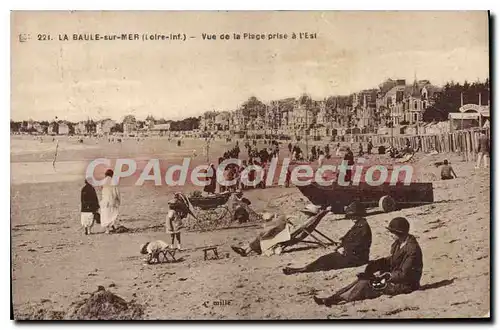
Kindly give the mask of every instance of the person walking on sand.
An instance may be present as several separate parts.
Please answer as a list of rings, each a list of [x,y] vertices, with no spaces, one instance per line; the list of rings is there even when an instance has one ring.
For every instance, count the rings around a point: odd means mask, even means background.
[[[442,180],[446,180],[450,179],[457,178],[457,176],[452,167],[448,162],[448,160],[444,160],[443,163],[443,165],[441,169],[441,178]]]
[[[478,154],[477,163],[475,167],[476,169],[480,168],[481,162],[481,160],[484,160],[484,168],[488,168],[488,158],[490,151],[490,142],[488,138],[484,132],[481,132],[480,136],[479,137],[479,147]]]
[[[346,154],[344,156],[344,161],[346,161],[348,166],[350,166],[351,168],[347,169],[345,173],[345,182],[351,182],[352,176],[352,169],[351,169],[354,164],[354,156],[350,148],[347,148]]]
[[[91,235],[91,230],[95,220],[97,211],[99,210],[99,202],[96,191],[93,186],[89,183],[91,179],[87,178],[84,186],[81,190],[81,224],[85,231],[85,235]]]
[[[217,172],[215,167],[213,163],[212,162],[209,166],[210,170],[210,177],[208,178],[209,182],[209,184],[204,187],[204,191],[209,194],[215,194],[216,190],[217,176]]]
[[[100,205],[101,207],[101,226],[105,229],[105,233],[108,234],[115,229],[119,213],[120,199],[120,194],[117,185],[112,182],[112,179],[114,174],[113,170],[109,169],[105,172],[105,180],[104,184],[102,188],[102,196]]]
[[[341,156],[341,150],[340,143],[338,143],[336,149],[336,155],[337,157]]]
[[[318,163],[318,167],[322,167],[323,163],[324,163],[325,157],[324,153],[321,149],[319,152]]]
[[[181,231],[184,227],[183,221],[188,215],[192,215],[196,219],[197,219],[193,212],[193,208],[187,197],[182,194],[178,192],[174,194],[174,198],[168,202],[169,208],[166,219],[166,233],[171,235],[171,243],[170,248],[174,248],[175,239],[177,242],[177,248],[180,252],[181,248]]]

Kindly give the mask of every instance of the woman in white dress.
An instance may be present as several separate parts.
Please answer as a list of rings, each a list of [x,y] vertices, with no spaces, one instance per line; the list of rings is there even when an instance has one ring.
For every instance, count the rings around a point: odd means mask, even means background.
[[[102,188],[102,198],[100,203],[101,209],[101,225],[105,230],[106,234],[109,234],[111,230],[115,229],[119,212],[120,200],[120,194],[117,185],[113,185],[112,179],[114,172],[109,168],[105,173],[105,182]]]

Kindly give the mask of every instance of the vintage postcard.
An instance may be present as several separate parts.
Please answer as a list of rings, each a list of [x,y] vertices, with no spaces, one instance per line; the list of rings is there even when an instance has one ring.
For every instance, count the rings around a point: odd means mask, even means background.
[[[489,13],[485,11],[386,11],[382,12],[332,11],[177,12],[159,11],[15,11],[11,13],[11,241],[12,319],[23,320],[198,320],[490,318],[490,122]]]

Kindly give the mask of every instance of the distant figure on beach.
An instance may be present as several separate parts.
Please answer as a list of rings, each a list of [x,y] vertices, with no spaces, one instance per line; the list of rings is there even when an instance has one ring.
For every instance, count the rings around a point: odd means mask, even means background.
[[[318,162],[318,166],[320,167],[322,166],[325,159],[325,156],[323,151],[321,150],[319,151]]]
[[[350,166],[354,165],[354,157],[353,153],[350,148],[347,148],[346,153],[344,157],[344,161],[347,161],[347,165]],[[352,177],[352,168],[351,170],[350,168],[346,170],[345,177],[345,182],[350,182]]]
[[[378,259],[369,262],[365,269],[365,272],[358,274],[358,279],[349,285],[339,290],[330,297],[324,298],[314,297],[315,302],[319,305],[331,306],[344,302],[358,301],[368,299],[373,299],[385,295],[393,296],[400,294],[407,294],[419,289],[423,266],[423,258],[421,249],[415,237],[409,234],[410,225],[407,219],[402,217],[398,217],[391,220],[387,228],[394,238],[394,242],[391,247],[391,251],[388,257]],[[374,275],[377,271],[381,274],[378,276]]]
[[[373,148],[373,144],[371,139],[370,139],[367,146],[367,150],[368,154],[371,154],[371,152]]]
[[[362,156],[364,152],[363,150],[363,146],[361,142],[359,144],[359,156]]]
[[[204,191],[208,193],[209,194],[215,194],[216,189],[216,185],[217,177],[216,169],[213,163],[211,163],[209,167],[210,167],[211,171],[211,176],[207,179],[209,180],[209,184],[204,187]]]
[[[338,143],[336,149],[336,155],[337,157],[341,156],[341,150],[340,143]]]
[[[95,220],[97,211],[99,210],[99,201],[94,187],[90,183],[90,178],[86,178],[84,187],[81,190],[81,224],[85,231],[85,235],[91,235],[91,230]]]
[[[475,167],[476,169],[480,167],[482,158],[484,161],[484,166],[482,167],[487,168],[488,166],[488,157],[490,153],[490,142],[487,136],[484,132],[481,132],[479,138],[479,145],[477,163]]]
[[[302,273],[324,271],[353,267],[357,267],[368,263],[372,237],[371,229],[367,221],[364,217],[366,210],[360,202],[356,202],[346,207],[345,215],[347,219],[351,219],[354,223],[350,230],[340,239],[340,243],[337,247],[334,252],[322,256],[306,266],[298,268],[285,267],[282,272],[286,275],[298,273]],[[315,215],[312,213],[302,212],[309,216]]]
[[[105,182],[102,188],[102,198],[100,203],[101,209],[101,226],[105,229],[105,233],[108,234],[117,227],[117,219],[119,214],[120,198],[120,194],[117,185],[113,184],[112,179],[114,174],[113,170],[109,169],[105,172]]]
[[[457,176],[452,167],[448,162],[448,160],[444,160],[443,163],[443,165],[441,169],[441,178],[442,180],[446,180],[450,179],[457,178]]]
[[[287,168],[286,176],[285,181],[285,187],[288,188],[290,187],[291,179],[291,172],[290,168]]]
[[[330,159],[330,149],[329,144],[327,144],[324,149],[325,151],[325,157],[328,159]]]

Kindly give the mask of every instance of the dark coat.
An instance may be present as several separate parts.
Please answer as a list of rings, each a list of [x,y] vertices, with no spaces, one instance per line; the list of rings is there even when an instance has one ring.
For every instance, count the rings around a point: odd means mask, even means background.
[[[341,245],[340,246],[344,248],[345,254],[347,257],[355,259],[356,261],[360,261],[363,264],[368,262],[369,258],[370,249],[372,241],[372,234],[371,229],[366,219],[362,218],[356,222],[346,234],[340,239]]]
[[[404,286],[416,291],[420,286],[420,280],[422,275],[423,263],[422,251],[417,241],[414,236],[409,235],[406,243],[401,249],[398,241],[394,242],[391,248],[391,255],[385,258],[378,259],[370,262],[366,268],[365,273],[370,274],[377,271],[384,272],[391,272],[391,277],[390,282],[394,284]]]
[[[490,145],[488,137],[485,135],[481,135],[479,138],[479,150],[477,151],[484,153],[489,154],[490,150]]]
[[[84,187],[81,190],[81,212],[89,212],[96,213],[99,208],[99,203],[98,199],[97,194],[93,186],[87,183],[86,183]]]

